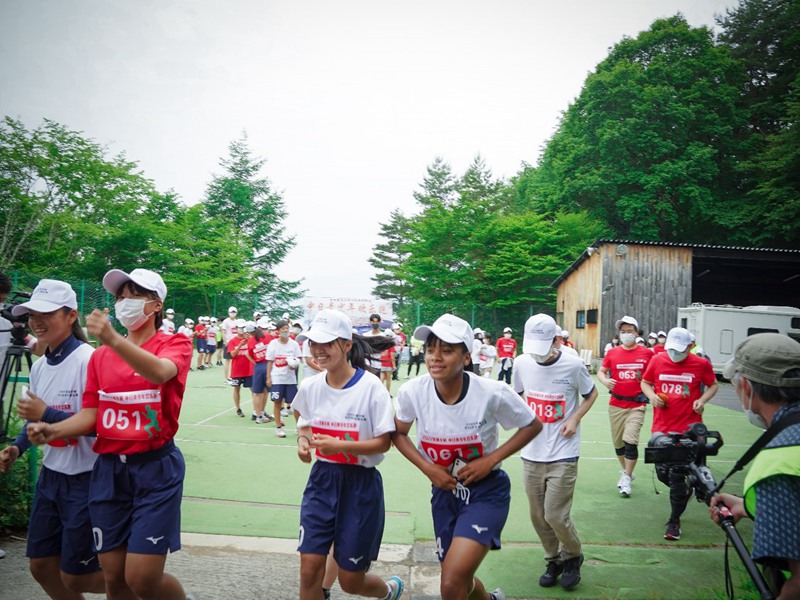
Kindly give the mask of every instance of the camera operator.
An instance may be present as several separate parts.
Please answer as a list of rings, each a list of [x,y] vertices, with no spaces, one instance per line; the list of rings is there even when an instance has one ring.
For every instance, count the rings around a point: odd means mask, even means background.
[[[718,384],[710,362],[690,352],[693,345],[691,332],[683,328],[677,327],[670,330],[666,338],[665,351],[653,357],[642,376],[641,388],[654,407],[652,429],[653,438],[669,433],[683,433],[694,423],[701,422],[704,406],[717,392]],[[681,536],[680,519],[692,494],[692,488],[687,484],[685,467],[656,462],[655,468],[658,479],[670,488],[671,513],[667,523],[664,538],[668,540],[679,540]],[[707,386],[705,392],[701,391],[701,384]]]
[[[745,516],[755,519],[752,559],[764,565],[766,580],[771,580],[780,591],[779,599],[800,598],[800,463],[800,422],[786,426],[782,428],[756,456],[745,478],[743,498],[724,493],[714,497],[710,505],[711,518],[719,524],[721,520],[717,503],[723,502],[733,514],[735,522]],[[773,333],[761,333],[750,336],[738,346],[733,359],[726,364],[723,374],[734,383],[736,393],[751,423],[763,429],[780,426],[781,421],[800,412],[800,343],[784,335]],[[779,583],[787,576],[780,571],[790,571],[782,589]]]

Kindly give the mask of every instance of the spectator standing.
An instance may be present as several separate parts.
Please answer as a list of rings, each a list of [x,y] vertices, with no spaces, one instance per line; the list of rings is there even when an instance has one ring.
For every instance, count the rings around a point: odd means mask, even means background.
[[[479,370],[482,377],[490,378],[496,362],[497,354],[496,349],[492,343],[492,334],[485,332],[482,346],[479,355]]]
[[[229,385],[233,387],[233,400],[236,411],[236,416],[241,417],[245,416],[241,408],[241,387],[252,388],[252,379],[254,368],[254,362],[248,351],[248,339],[252,330],[248,333],[245,320],[241,319],[235,322],[234,336],[228,344],[227,351],[231,358]]]
[[[412,366],[416,366],[415,376],[419,376],[420,365],[424,362],[424,343],[412,336],[409,349],[409,361],[406,378],[410,377]]]
[[[176,329],[174,321],[175,315],[174,309],[168,308],[165,312],[164,319],[162,323],[161,330],[164,333],[168,335],[173,335]]]
[[[234,330],[237,328],[238,312],[237,307],[230,306],[228,310],[228,316],[222,322],[220,327],[222,331],[224,367],[224,377],[227,382],[230,377],[231,357],[228,351],[228,347],[230,342],[236,334]]]
[[[291,415],[291,406],[298,389],[297,382],[297,370],[302,354],[301,348],[297,342],[289,338],[289,323],[285,320],[280,320],[275,324],[278,334],[278,338],[271,341],[267,348],[267,386],[270,390],[270,398],[273,403],[273,414],[276,425],[275,436],[282,438],[286,437],[283,427],[284,423],[281,417]],[[281,410],[285,401],[286,408]]]
[[[497,356],[500,362],[500,369],[498,375],[498,380],[504,381],[508,384],[511,384],[511,380],[513,368],[513,362],[517,354],[517,343],[513,338],[513,330],[509,327],[505,327],[503,333],[503,337],[498,340],[496,344]]]

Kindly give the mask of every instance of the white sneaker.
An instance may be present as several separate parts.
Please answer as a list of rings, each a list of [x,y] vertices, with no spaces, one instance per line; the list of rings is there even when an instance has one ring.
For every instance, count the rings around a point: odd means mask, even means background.
[[[497,588],[492,592],[490,594],[490,598],[492,598],[492,600],[506,600],[506,597],[504,593],[501,588]]]
[[[290,409],[284,408],[282,408],[280,412],[281,416],[290,416],[291,414],[291,413]]]
[[[387,586],[389,590],[388,600],[396,600],[400,598],[403,593],[404,589],[404,584],[401,578],[395,576],[391,576],[386,582]]]
[[[620,477],[616,485],[619,488],[623,485],[626,475],[625,471],[621,469],[620,473]]]
[[[630,496],[631,492],[631,487],[632,477],[628,476],[629,475],[623,473],[622,477],[620,479],[620,483],[618,486],[621,495],[626,496]]]
[[[275,433],[276,436],[280,438],[284,438],[286,437],[286,433],[284,432],[282,428],[276,428]]]

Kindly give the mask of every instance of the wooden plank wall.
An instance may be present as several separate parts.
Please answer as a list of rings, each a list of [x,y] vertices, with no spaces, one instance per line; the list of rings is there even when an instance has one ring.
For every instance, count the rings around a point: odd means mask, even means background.
[[[597,309],[600,317],[600,311],[602,264],[601,254],[598,252],[584,261],[557,289],[557,311],[559,318],[559,325],[570,332],[570,339],[578,350],[586,348],[592,349],[596,357],[600,337],[599,324],[588,324],[582,329],[577,329],[576,314],[578,310]]]
[[[668,246],[654,246],[627,244],[628,252],[623,256],[618,255],[616,245],[609,244],[604,248],[603,287],[614,284],[604,297],[603,312],[608,318],[603,321],[602,331],[608,341],[614,334],[614,321],[627,313],[637,319],[645,337],[651,331],[668,330],[677,324],[677,308],[691,304],[692,272],[692,248]]]
[[[637,318],[645,338],[650,331],[668,330],[677,324],[677,308],[691,304],[692,264],[692,249],[683,247],[626,244],[627,252],[618,253],[616,244],[602,244],[594,255],[585,260],[557,289],[557,311],[564,314],[562,326],[570,331],[571,338],[578,349],[590,348],[596,357],[602,356],[602,350],[613,335],[616,320],[626,314]],[[585,329],[576,329],[576,311],[599,308],[598,325],[587,325]]]

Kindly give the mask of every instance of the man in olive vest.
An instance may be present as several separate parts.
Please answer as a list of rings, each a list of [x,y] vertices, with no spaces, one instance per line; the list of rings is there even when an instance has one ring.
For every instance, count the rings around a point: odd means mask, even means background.
[[[718,503],[723,502],[732,512],[736,521],[743,517],[755,518],[752,558],[763,565],[766,579],[781,588],[779,598],[800,598],[800,471],[800,422],[786,426],[784,421],[784,426],[755,457],[745,478],[743,498],[723,493],[711,500],[711,518],[720,523]],[[761,429],[781,427],[780,422],[800,412],[800,343],[784,335],[773,333],[760,333],[748,337],[737,348],[733,359],[728,362],[722,374],[732,382],[750,422]]]

